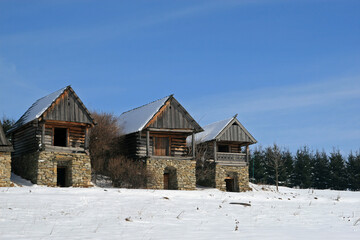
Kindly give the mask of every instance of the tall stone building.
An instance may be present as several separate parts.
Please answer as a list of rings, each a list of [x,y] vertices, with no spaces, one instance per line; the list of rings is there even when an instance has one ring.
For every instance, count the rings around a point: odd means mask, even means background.
[[[189,153],[186,143],[187,136],[194,138],[194,134],[203,130],[178,101],[172,95],[123,113],[120,115],[120,125],[124,134],[121,139],[120,149],[123,154],[133,159],[136,159],[145,163],[148,171],[152,174],[152,178],[148,180],[147,188],[154,189],[169,189],[190,190],[195,189],[196,185],[195,168],[196,163],[193,153]]]
[[[67,186],[86,187],[90,185],[91,177],[91,165],[88,150],[89,141],[88,136],[89,129],[95,125],[94,121],[89,112],[71,87],[67,86],[36,101],[22,116],[9,131],[12,139],[14,150],[12,154],[12,166],[13,172],[34,183],[40,185],[67,187]]]
[[[11,173],[11,153],[13,150],[13,148],[11,144],[5,136],[1,122],[0,123],[0,187],[9,187],[11,183],[10,181]]]
[[[204,131],[196,134],[195,137],[198,162],[197,173],[198,182],[225,191],[234,191],[236,192],[249,190],[249,175],[248,171],[249,159],[249,145],[253,144],[257,142],[254,138],[239,121],[236,114],[234,117],[210,124],[203,127]]]

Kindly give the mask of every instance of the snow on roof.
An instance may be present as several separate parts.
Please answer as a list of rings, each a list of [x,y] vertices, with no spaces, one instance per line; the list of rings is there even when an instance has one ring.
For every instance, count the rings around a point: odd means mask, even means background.
[[[40,117],[52,104],[67,88],[68,87],[63,88],[37,100],[22,116],[14,125],[9,131],[11,132],[12,131]]]
[[[228,119],[223,120],[207,125],[203,127],[204,131],[196,134],[195,137],[195,141],[199,143],[202,142],[204,142],[215,139],[218,135],[234,118],[233,117]]]
[[[172,95],[171,95],[155,101],[137,108],[131,110],[126,112],[122,113],[119,118],[119,124],[122,128],[122,132],[123,134],[127,134],[137,132],[142,130],[145,126],[160,109],[165,103]]]

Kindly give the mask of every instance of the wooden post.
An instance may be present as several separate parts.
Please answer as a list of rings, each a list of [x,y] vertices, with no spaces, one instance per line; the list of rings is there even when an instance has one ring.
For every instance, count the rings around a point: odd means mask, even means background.
[[[45,122],[43,122],[42,127],[41,143],[41,148],[44,149],[45,147]]]
[[[214,160],[216,163],[217,159],[217,144],[215,139],[214,141]]]
[[[146,130],[146,155],[147,157],[150,156],[150,150],[149,152],[150,148],[150,135],[149,137],[150,133],[149,135],[149,130]]]
[[[194,131],[192,134],[192,155],[194,159],[196,156],[195,152],[196,153],[195,135]]]
[[[249,163],[249,145],[246,145],[246,162]]]
[[[84,146],[85,150],[87,150],[89,146],[89,132],[88,134],[89,129],[90,128],[86,127],[85,132],[85,141]]]

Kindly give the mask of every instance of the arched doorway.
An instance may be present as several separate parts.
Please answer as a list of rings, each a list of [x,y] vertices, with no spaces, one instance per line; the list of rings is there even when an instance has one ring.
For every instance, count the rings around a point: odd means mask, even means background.
[[[175,167],[174,167],[166,167],[164,170],[163,181],[164,179],[164,189],[178,190],[177,171]]]

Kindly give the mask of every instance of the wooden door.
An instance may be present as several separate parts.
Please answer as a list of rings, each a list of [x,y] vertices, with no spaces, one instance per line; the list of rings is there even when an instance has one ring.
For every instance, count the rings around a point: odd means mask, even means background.
[[[169,138],[167,137],[156,137],[155,140],[155,154],[153,155],[160,156],[169,156]]]
[[[164,189],[169,189],[169,173],[164,173]]]

